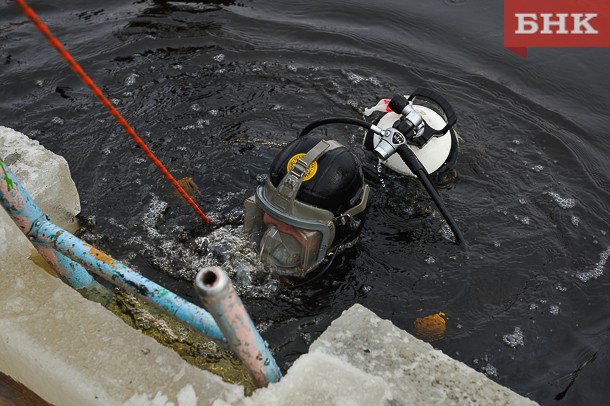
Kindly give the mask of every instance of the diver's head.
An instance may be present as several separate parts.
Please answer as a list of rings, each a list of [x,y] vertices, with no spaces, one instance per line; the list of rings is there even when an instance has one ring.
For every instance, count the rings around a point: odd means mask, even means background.
[[[244,229],[254,243],[263,263],[279,275],[303,277],[320,265],[328,255],[355,242],[363,226],[369,187],[365,184],[361,167],[352,153],[336,141],[325,140],[320,135],[308,135],[297,139],[288,145],[277,155],[270,168],[270,176],[266,184],[258,187],[254,196],[246,199]]]

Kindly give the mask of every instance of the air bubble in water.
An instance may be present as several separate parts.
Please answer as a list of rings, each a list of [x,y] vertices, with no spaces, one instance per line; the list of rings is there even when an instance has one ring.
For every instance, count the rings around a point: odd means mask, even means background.
[[[129,74],[125,80],[125,86],[133,86],[136,82],[136,81],[139,76],[139,75],[135,73],[131,73],[130,76]]]
[[[530,218],[527,216],[522,216],[514,215],[514,218],[519,221],[523,224],[525,225],[529,225],[530,223]]]
[[[453,232],[449,226],[448,224],[443,224],[441,228],[441,235],[446,239],[452,241],[454,241],[454,236]]]
[[[524,346],[524,338],[523,331],[519,328],[521,327],[515,327],[514,331],[512,334],[508,334],[503,336],[503,340],[504,344],[512,348],[516,348],[518,346]]]
[[[551,305],[549,311],[552,315],[557,315],[559,314],[560,310],[559,306],[555,305]]]
[[[600,254],[600,259],[595,265],[592,270],[584,272],[578,273],[576,275],[577,278],[586,283],[588,280],[600,277],[604,272],[604,268],[610,255],[610,248],[608,248]]]
[[[266,321],[262,321],[258,323],[257,324],[256,326],[258,331],[261,333],[265,331],[274,324],[272,321],[268,320]],[[268,347],[268,344],[265,340],[265,346]]]
[[[307,332],[303,333],[301,333],[301,336],[306,344],[309,345],[311,344],[312,340],[311,333]]]
[[[371,83],[376,86],[381,86],[381,85],[380,81],[377,78],[373,77],[369,77],[368,80]]]
[[[51,123],[57,125],[62,125],[64,124],[64,120],[60,117],[56,116],[52,118]]]
[[[144,214],[143,221],[146,227],[154,227],[163,216],[164,213],[168,206],[168,203],[159,199],[156,195],[153,195],[151,201]]]
[[[347,72],[347,77],[352,83],[356,84],[364,80],[365,78],[361,76],[354,73],[349,72],[348,74]]]
[[[541,165],[534,165],[536,166],[532,167],[532,170],[538,173],[542,171],[545,168]]]
[[[497,377],[497,368],[492,365],[489,363],[486,364],[486,365],[481,368],[481,370],[486,376],[491,377]]]
[[[551,196],[560,207],[565,209],[572,208],[576,205],[576,200],[573,198],[565,198],[554,192],[548,192],[549,196]]]
[[[576,216],[571,216],[571,223],[576,226],[578,226],[580,223],[580,219]]]
[[[386,185],[383,177],[382,176],[382,170],[383,170],[381,161],[379,161],[377,165],[377,170],[379,177],[380,180],[382,185],[382,188],[386,188]]]

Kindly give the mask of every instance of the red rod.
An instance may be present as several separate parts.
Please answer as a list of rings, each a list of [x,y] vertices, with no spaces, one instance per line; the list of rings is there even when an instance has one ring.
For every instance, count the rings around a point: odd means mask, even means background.
[[[194,201],[153,153],[122,116],[110,101],[106,98],[102,92],[80,66],[65,49],[62,45],[53,35],[48,28],[39,18],[32,8],[27,5],[24,0],[15,0],[21,7],[26,15],[36,26],[43,35],[44,35],[82,80],[93,92],[131,137],[135,142],[144,152],[149,159],[154,163],[177,190],[180,194],[193,208],[205,223],[210,223],[211,219],[205,215]]]

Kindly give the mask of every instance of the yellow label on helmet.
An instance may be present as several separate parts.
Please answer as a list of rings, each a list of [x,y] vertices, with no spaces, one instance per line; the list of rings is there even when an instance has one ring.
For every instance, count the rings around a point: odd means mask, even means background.
[[[317,161],[314,161],[307,169],[303,178],[303,181],[307,181],[314,177],[317,171],[318,167]],[[287,164],[287,172],[290,172],[295,164],[296,164],[297,160],[302,158],[307,154],[303,153],[299,153],[290,158]]]

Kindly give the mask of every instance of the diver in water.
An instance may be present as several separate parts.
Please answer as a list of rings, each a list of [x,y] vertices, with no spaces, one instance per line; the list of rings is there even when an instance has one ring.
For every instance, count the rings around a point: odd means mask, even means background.
[[[335,141],[328,141],[317,135],[307,135],[292,142],[279,153],[271,166],[269,179],[266,184],[257,188],[256,194],[245,201],[244,231],[254,242],[263,263],[278,275],[303,277],[322,263],[330,252],[335,253],[354,244],[364,224],[365,211],[370,187],[365,183],[361,166],[347,148]]]
[[[452,128],[456,121],[455,113],[446,100],[436,93],[425,89],[417,89],[408,99],[399,95],[381,102],[364,114],[377,110],[386,113],[374,125],[358,119],[334,118],[315,121],[302,131],[301,136],[281,150],[271,165],[269,178],[265,184],[258,187],[254,195],[245,200],[244,232],[253,243],[263,262],[275,275],[304,278],[327,260],[355,243],[363,227],[370,188],[365,182],[361,165],[348,149],[336,141],[309,132],[322,125],[338,123],[358,125],[369,130],[363,143],[387,166],[402,174],[417,177],[429,193],[454,233],[457,243],[463,244],[463,237],[430,180],[429,173],[445,171],[455,163],[457,152],[457,137]],[[416,97],[420,104],[413,104]]]

